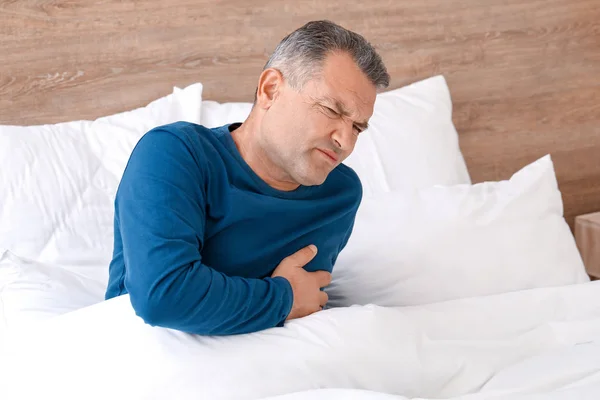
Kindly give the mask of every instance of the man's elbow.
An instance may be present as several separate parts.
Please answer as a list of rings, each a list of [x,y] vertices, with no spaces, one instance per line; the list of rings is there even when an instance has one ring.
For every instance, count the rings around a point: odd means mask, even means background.
[[[169,313],[167,309],[168,308],[166,304],[152,300],[151,296],[147,295],[140,295],[130,292],[130,298],[131,304],[137,316],[141,318],[147,325],[155,326],[168,327],[173,317],[173,313]]]
[[[156,299],[151,295],[141,296],[137,296],[130,294],[130,298],[132,306],[137,316],[141,318],[145,323],[151,326],[173,329],[189,333],[204,335],[212,335],[215,328],[206,322],[210,321],[190,321],[191,316],[182,314],[182,307],[172,304],[166,298]]]

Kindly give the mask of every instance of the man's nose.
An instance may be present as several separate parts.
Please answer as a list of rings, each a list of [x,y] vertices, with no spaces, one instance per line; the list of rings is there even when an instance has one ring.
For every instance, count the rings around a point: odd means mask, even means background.
[[[353,131],[352,122],[350,122],[343,120],[338,125],[334,131],[332,137],[336,146],[340,151],[345,152],[351,150],[353,143]]]

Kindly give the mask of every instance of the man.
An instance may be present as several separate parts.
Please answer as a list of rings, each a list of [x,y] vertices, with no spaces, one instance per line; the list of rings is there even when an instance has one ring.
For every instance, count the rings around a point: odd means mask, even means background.
[[[328,297],[322,289],[330,283],[330,275],[337,257],[348,241],[362,194],[361,182],[353,171],[341,163],[352,152],[358,136],[365,129],[372,114],[377,90],[389,86],[389,76],[380,57],[364,38],[328,21],[315,21],[305,25],[283,39],[260,74],[253,108],[247,121],[210,129],[195,124],[180,122],[155,128],[144,135],[132,153],[120,183],[115,202],[115,244],[106,299],[129,293],[131,303],[137,314],[149,324],[203,335],[221,335],[245,333],[282,325],[286,320],[303,317],[322,309]]]

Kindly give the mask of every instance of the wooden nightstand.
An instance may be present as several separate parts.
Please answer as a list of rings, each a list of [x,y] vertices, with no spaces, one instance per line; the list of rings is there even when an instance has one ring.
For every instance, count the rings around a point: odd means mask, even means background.
[[[575,239],[583,260],[587,273],[594,279],[600,279],[600,212],[598,212],[577,216],[575,219]]]

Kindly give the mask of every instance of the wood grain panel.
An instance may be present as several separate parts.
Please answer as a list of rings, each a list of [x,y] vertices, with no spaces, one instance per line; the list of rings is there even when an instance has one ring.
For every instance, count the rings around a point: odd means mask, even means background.
[[[552,153],[565,205],[567,220],[572,224],[575,215],[600,210],[600,0],[432,0],[405,2],[387,0],[359,1],[200,0],[132,1],[0,0],[0,124],[36,124],[93,118],[135,108],[172,91],[172,87],[202,81],[205,98],[220,101],[252,101],[258,75],[272,50],[285,34],[309,20],[329,18],[364,35],[379,49],[392,76],[392,89],[437,74],[445,75],[454,100],[454,120],[461,137],[461,144],[474,182],[503,179],[543,154]]]

